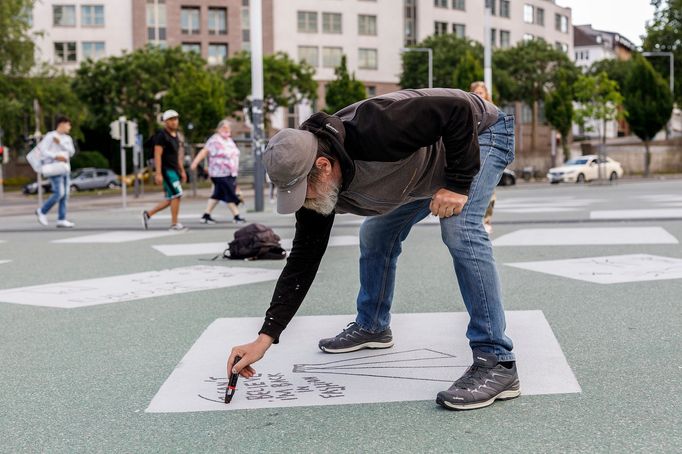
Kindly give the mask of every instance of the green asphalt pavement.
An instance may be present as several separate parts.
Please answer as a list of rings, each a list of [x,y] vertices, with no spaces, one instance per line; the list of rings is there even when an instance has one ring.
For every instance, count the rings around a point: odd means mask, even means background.
[[[210,412],[153,414],[143,412],[156,392],[203,331],[217,318],[262,316],[268,306],[274,283],[270,282],[70,309],[0,303],[0,452],[126,452],[259,452],[314,453],[337,452],[658,452],[681,452],[682,432],[682,279],[602,285],[510,267],[507,263],[642,253],[682,259],[681,244],[657,245],[519,246],[495,247],[507,310],[543,310],[583,393],[525,396],[471,412],[449,412],[428,401]],[[73,212],[78,229],[68,231],[39,227],[31,213],[0,217],[0,263],[0,290],[19,287],[205,264],[210,255],[168,257],[152,249],[151,245],[229,241],[236,227],[228,223],[203,227],[195,217],[181,220],[191,228],[184,234],[117,244],[59,244],[53,240],[118,230],[139,230],[137,204],[125,211],[113,206]],[[616,186],[542,186],[500,188],[493,238],[524,228],[659,226],[682,242],[682,218],[590,221],[590,211],[675,207],[674,202],[656,204],[656,196],[682,196],[682,180],[620,184]],[[393,313],[465,311],[438,225],[419,224],[406,240],[399,263]],[[358,246],[330,248],[299,315],[348,314],[349,323],[353,318],[358,282]],[[274,215],[269,204],[265,213],[246,213],[247,219],[272,225],[282,238],[293,237],[293,218]],[[339,216],[333,235],[357,235],[359,217]],[[519,205],[564,203],[564,211],[519,213]],[[215,265],[281,269],[283,262],[220,262]],[[185,200],[182,212],[201,214],[204,199]],[[153,228],[164,229],[169,220],[154,219]],[[590,199],[589,205],[563,202]],[[310,339],[310,349],[317,349],[317,339]],[[277,355],[277,345],[268,354]]]

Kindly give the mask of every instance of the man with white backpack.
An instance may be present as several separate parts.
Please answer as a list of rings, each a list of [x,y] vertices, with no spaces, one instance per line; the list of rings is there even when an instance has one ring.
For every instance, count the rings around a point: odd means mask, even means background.
[[[37,220],[43,226],[48,226],[47,214],[54,205],[59,202],[57,228],[73,228],[75,224],[66,219],[68,198],[70,189],[70,159],[76,153],[73,141],[69,134],[71,127],[71,122],[69,118],[61,116],[56,119],[56,129],[46,134],[38,146],[42,165],[40,172],[51,181],[52,196],[40,208],[36,209]]]

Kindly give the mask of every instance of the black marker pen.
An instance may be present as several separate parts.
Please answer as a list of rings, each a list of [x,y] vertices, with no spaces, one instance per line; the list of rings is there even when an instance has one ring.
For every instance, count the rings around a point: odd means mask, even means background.
[[[226,390],[225,399],[225,404],[229,404],[233,397],[236,390],[236,386],[239,375],[238,373],[232,373],[229,380]],[[236,356],[233,365],[238,363],[241,359],[241,356]]]

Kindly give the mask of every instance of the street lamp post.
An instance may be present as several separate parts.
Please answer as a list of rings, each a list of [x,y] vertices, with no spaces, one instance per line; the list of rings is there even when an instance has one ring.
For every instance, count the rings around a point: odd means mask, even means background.
[[[251,0],[250,5],[251,63],[252,97],[252,123],[253,127],[252,142],[255,164],[255,177],[254,181],[255,201],[255,211],[262,212],[264,208],[264,195],[265,171],[262,160],[263,149],[265,144],[264,135],[264,110],[263,52],[262,29],[262,0]]]
[[[428,56],[428,88],[433,88],[433,50],[430,48],[401,48],[399,52],[408,52],[412,51],[419,52],[427,52]]]

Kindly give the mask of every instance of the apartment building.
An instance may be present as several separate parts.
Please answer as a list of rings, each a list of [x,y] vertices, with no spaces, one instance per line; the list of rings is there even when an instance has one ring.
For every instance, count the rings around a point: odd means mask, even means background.
[[[606,59],[612,59],[629,60],[636,49],[634,43],[618,33],[594,29],[590,24],[574,26],[574,60],[577,65],[584,69],[590,67],[594,62]]]
[[[132,10],[128,1],[117,0],[40,0],[35,3],[31,17],[31,31],[35,36],[37,61],[50,63],[69,71],[76,69],[81,62],[89,58],[94,59],[120,54],[133,48],[131,24],[132,24]]]
[[[244,43],[248,43],[248,0],[132,0],[132,20],[131,26],[133,47],[139,48],[149,44],[172,47],[181,46],[184,50],[199,53],[212,65],[220,64],[230,55],[243,49]],[[131,0],[125,0],[120,3],[127,3]]]

